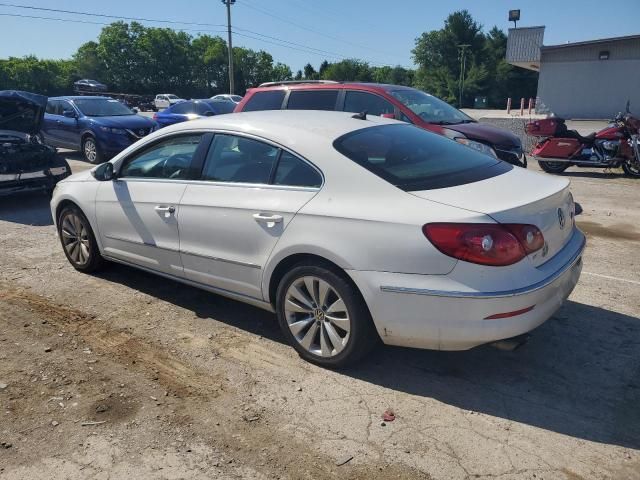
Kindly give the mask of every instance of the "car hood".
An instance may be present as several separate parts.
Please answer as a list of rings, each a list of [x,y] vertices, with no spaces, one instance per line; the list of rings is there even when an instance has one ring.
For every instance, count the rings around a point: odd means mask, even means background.
[[[463,134],[470,139],[483,141],[492,145],[498,145],[506,147],[521,147],[521,141],[519,137],[508,131],[486,123],[479,123],[474,122],[451,125],[446,125],[445,128],[459,132]]]
[[[48,97],[27,92],[12,90],[0,91],[0,130],[10,131],[33,135],[39,132],[43,119],[47,103]]]
[[[129,129],[144,128],[148,128],[154,125],[154,121],[146,117],[134,114],[134,115],[115,116],[91,117],[96,124],[107,127]]]

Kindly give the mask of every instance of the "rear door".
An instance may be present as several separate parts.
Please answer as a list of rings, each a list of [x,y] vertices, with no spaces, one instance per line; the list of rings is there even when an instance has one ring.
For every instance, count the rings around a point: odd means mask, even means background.
[[[317,193],[322,183],[322,177],[317,169],[304,160],[263,140],[225,133],[215,135],[202,170],[201,181],[189,183],[185,191],[180,206],[180,248],[185,277],[193,281],[258,299],[263,299],[261,288],[262,270],[273,248],[298,210]]]
[[[96,198],[96,212],[99,228],[99,232],[105,255],[167,274],[182,277],[183,273],[179,250],[179,239],[180,201],[191,175],[191,162],[201,154],[199,147],[206,134],[189,132],[168,136],[143,149],[135,152],[124,160],[114,181],[100,183]]]

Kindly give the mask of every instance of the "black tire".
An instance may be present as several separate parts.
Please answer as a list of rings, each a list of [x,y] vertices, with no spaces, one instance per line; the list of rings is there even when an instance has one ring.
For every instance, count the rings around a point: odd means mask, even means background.
[[[640,162],[632,164],[629,163],[629,161],[625,161],[622,165],[622,168],[626,175],[631,177],[634,178],[640,178]]]
[[[555,174],[561,173],[565,171],[572,163],[564,162],[542,161],[538,161],[539,165],[545,172]]]
[[[104,266],[105,261],[101,255],[93,232],[89,222],[86,217],[78,207],[74,205],[64,206],[59,216],[57,224],[59,237],[66,257],[73,267],[77,270],[84,273],[90,273],[98,270]],[[70,238],[69,233],[77,233],[74,231],[63,231],[63,227],[68,227],[67,220],[75,226],[79,222],[82,228],[78,234],[82,239],[82,246],[78,241],[76,246],[78,250],[82,249],[82,255],[86,254],[86,260],[74,254],[75,250],[71,249],[68,242]]]
[[[103,163],[105,159],[95,138],[90,135],[88,135],[83,138],[82,145],[82,152],[84,159],[88,162],[92,164],[98,164]]]
[[[353,365],[364,357],[379,341],[379,337],[376,331],[367,306],[356,286],[344,273],[327,265],[325,264],[296,264],[289,272],[284,275],[278,286],[276,297],[276,310],[279,323],[285,337],[303,359],[325,368],[338,369]],[[350,325],[347,341],[341,351],[332,356],[326,357],[313,353],[306,349],[294,335],[289,326],[285,305],[287,292],[294,283],[299,281],[304,277],[314,277],[328,283],[345,305]],[[320,320],[311,320],[312,323],[320,324]],[[327,311],[327,317],[323,317],[325,322],[330,322],[325,318],[330,318]],[[320,329],[318,336],[323,335],[324,330]],[[307,332],[314,326],[312,324]]]

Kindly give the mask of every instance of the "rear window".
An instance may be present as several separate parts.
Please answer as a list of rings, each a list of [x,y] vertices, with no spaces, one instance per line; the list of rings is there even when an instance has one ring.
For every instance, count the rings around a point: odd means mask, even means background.
[[[333,145],[339,152],[373,173],[404,191],[415,191],[450,187],[474,182],[496,176],[511,170],[512,166],[487,155],[480,153],[444,137],[411,125],[380,125],[351,132],[335,140]]]
[[[289,96],[287,109],[292,110],[327,110],[331,111],[336,109],[335,108],[338,95],[338,90],[312,90],[308,91],[292,90]]]
[[[285,94],[285,90],[274,90],[272,91],[260,91],[252,95],[244,106],[243,111],[280,110]]]

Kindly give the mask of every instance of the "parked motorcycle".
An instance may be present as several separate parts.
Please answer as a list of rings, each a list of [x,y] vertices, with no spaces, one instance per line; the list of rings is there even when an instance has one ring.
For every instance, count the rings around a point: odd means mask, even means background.
[[[574,165],[579,167],[598,168],[608,168],[621,167],[627,175],[640,179],[640,119],[632,115],[629,111],[629,102],[627,102],[626,112],[617,114],[607,127],[584,137],[574,130],[568,130],[563,119],[555,117],[531,122],[526,126],[526,131],[529,136],[539,137],[539,141],[532,147],[531,156],[536,159],[543,170],[549,173],[559,173]]]

